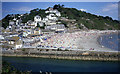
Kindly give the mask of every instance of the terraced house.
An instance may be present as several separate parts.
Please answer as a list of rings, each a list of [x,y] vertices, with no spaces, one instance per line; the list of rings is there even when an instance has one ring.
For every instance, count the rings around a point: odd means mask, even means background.
[[[8,38],[7,41],[8,46],[13,47],[15,49],[21,48],[22,46],[22,41],[19,37],[15,36],[14,37]]]

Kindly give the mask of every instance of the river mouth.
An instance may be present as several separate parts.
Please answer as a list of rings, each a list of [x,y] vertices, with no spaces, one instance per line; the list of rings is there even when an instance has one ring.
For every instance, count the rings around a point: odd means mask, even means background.
[[[104,47],[106,47],[116,51],[120,51],[119,47],[120,49],[119,41],[120,43],[120,34],[116,33],[112,33],[110,34],[105,34],[99,37],[98,40],[99,44],[103,46]]]
[[[27,71],[38,72],[42,71],[43,72],[118,72],[119,70],[119,62],[100,61],[89,61],[73,60],[68,60],[52,59],[40,58],[24,57],[3,57],[3,61],[7,61],[8,62],[17,69],[21,71]]]

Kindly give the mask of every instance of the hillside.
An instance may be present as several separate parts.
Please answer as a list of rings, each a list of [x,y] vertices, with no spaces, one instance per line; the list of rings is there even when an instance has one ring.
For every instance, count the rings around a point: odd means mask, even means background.
[[[55,8],[57,9],[61,12],[63,17],[68,17],[70,19],[76,19],[77,21],[75,22],[79,24],[77,26],[80,28],[82,28],[80,24],[84,24],[88,29],[98,29],[100,30],[111,29],[109,30],[114,29],[120,29],[120,22],[116,21],[118,20],[114,20],[110,17],[106,16],[107,17],[99,16],[92,14],[80,11],[74,8],[70,8],[58,7],[60,8]]]
[[[67,8],[63,6],[65,5],[61,5],[57,4],[59,5],[54,5],[54,6],[53,8],[58,10],[61,14],[61,17],[64,17],[70,20],[77,20],[73,22],[76,23],[77,23],[76,26],[77,28],[81,29],[88,28],[86,29],[91,29],[106,30],[120,30],[120,22],[116,20],[114,20],[110,17],[106,16],[107,17],[99,16],[92,14],[81,11],[74,8]],[[21,18],[23,23],[25,23],[29,20],[33,20],[33,19],[35,15],[39,15],[43,18],[44,17],[46,17],[46,15],[49,15],[44,12],[48,9],[45,10],[41,9],[36,8],[38,9],[35,9],[31,10],[29,14],[28,13],[24,14]],[[10,20],[11,20],[15,17],[10,17],[12,16],[8,14],[5,18],[2,19],[2,25],[5,29],[9,24],[8,25],[9,21]],[[68,29],[70,25],[68,24],[72,23],[67,21],[61,20],[58,21],[63,22],[61,23],[65,24],[65,25]],[[15,16],[18,20],[19,18],[19,14],[16,14]]]

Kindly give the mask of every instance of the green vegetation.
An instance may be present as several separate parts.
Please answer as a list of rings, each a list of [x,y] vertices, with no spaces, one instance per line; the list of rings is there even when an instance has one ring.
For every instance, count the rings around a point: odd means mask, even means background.
[[[62,51],[62,49],[58,48],[57,51]]]
[[[2,61],[2,74],[32,74],[29,72],[23,72],[16,69],[7,62],[6,61]]]
[[[2,21],[0,19],[0,28],[2,25]]]
[[[68,22],[64,21],[62,21],[60,20],[61,23],[64,24],[65,27],[68,28],[68,24],[67,26]]]
[[[69,49],[65,49],[65,51],[69,51]]]
[[[45,15],[49,15],[45,13],[45,10],[36,8],[36,9],[31,10],[29,14],[27,13],[26,13],[22,16],[21,17],[22,23],[26,23],[28,20],[32,20],[33,21],[34,20],[34,16],[38,15],[42,17],[40,18],[43,18],[47,16]],[[15,18],[20,19],[20,17],[17,17],[21,15],[19,14],[14,14],[16,15],[12,14],[11,15],[9,14],[4,18],[2,20],[2,27],[7,28],[7,27],[9,24],[9,20],[13,20],[14,18],[14,17],[10,17],[14,15],[15,17]]]
[[[38,15],[42,17],[40,18],[42,18],[46,17],[47,13],[46,15],[45,10],[36,8],[36,9],[31,10],[29,14],[26,13],[26,15],[25,13],[23,17],[22,15],[22,22],[25,23],[29,20],[33,20],[32,21],[34,20],[34,16]]]
[[[23,51],[25,51],[24,47],[22,50]]]
[[[45,29],[45,24],[43,22],[43,26],[40,26],[40,29]]]
[[[109,16],[103,17],[104,16],[99,16],[92,14],[81,11],[74,8],[66,8],[58,4],[59,5],[55,5],[54,8],[55,9],[56,9],[61,12],[63,18],[64,17],[68,17],[70,19],[75,19],[76,21],[77,24],[78,22],[78,26],[77,27],[81,29],[83,27],[80,27],[80,24],[84,24],[88,29],[95,29],[102,30],[111,29],[109,30],[113,29],[111,30],[115,29],[119,30],[118,29],[120,30],[120,22],[116,20],[114,20],[110,17]]]
[[[35,27],[40,27],[40,26],[37,22],[37,26]]]
[[[77,28],[82,29],[84,28],[80,25],[83,24],[86,28],[91,29],[106,30],[120,30],[120,22],[116,20],[114,20],[110,17],[109,16],[103,17],[104,16],[99,16],[92,14],[81,11],[74,8],[67,8],[63,6],[65,5],[63,5],[57,4],[59,5],[55,5],[54,4],[53,9],[56,9],[61,13],[62,17],[65,17],[69,19],[76,20],[75,23],[77,23]],[[29,14],[28,13],[24,14],[21,18],[23,23],[25,23],[29,20],[33,20],[32,21],[34,20],[34,16],[38,15],[42,17],[40,18],[43,18],[47,16],[45,15],[49,15],[44,12],[49,9],[47,8],[46,10],[42,9],[40,9],[36,8],[36,9],[31,10]],[[15,17],[12,17],[8,14],[5,18],[2,19],[2,25],[5,29],[9,24],[9,20],[11,20]],[[68,28],[69,24],[67,27],[68,22],[64,21],[60,21],[62,20],[59,21],[63,23],[61,24],[65,24],[66,25],[64,26]],[[19,14],[17,14],[14,16],[19,19]]]
[[[36,27],[41,29],[45,29],[45,24],[42,25],[44,26],[40,26],[37,22],[37,26]]]

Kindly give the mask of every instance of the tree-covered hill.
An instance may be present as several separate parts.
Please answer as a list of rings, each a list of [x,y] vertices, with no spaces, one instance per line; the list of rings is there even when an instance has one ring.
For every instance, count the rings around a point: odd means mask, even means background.
[[[111,17],[107,16],[106,17],[94,15],[95,14],[88,13],[78,10],[74,8],[68,8],[64,7],[64,5],[57,4],[59,5],[55,5],[54,4],[53,9],[57,9],[61,14],[62,16],[60,17],[65,17],[69,19],[73,19],[77,21],[74,22],[77,23],[77,27],[81,29],[84,28],[80,25],[83,24],[86,28],[91,29],[106,30],[113,30],[117,29],[115,30],[120,30],[120,22],[116,20],[113,20]],[[44,9],[37,9],[39,8],[31,10],[29,14],[28,13],[24,14],[21,18],[23,23],[25,23],[29,20],[33,20],[33,19],[35,15],[40,15],[43,19],[43,17],[47,17],[45,16],[49,14],[46,14]],[[4,18],[2,20],[2,25],[5,29],[9,24],[8,23],[10,22],[8,21],[13,19],[14,18],[9,15],[9,14]],[[19,14],[16,14],[15,17],[19,19]],[[65,23],[68,24],[68,22]],[[48,10],[47,8],[46,10]]]
[[[76,26],[81,27],[80,24],[84,24],[88,29],[95,29],[104,30],[109,29],[110,30],[115,29],[119,30],[118,29],[120,30],[120,22],[116,20],[114,20],[110,17],[109,16],[103,17],[104,16],[99,16],[92,14],[81,11],[74,8],[66,8],[61,5],[56,5],[55,4],[54,9],[58,9],[61,13],[63,17],[68,17],[70,19],[75,19],[78,24],[78,25]]]

